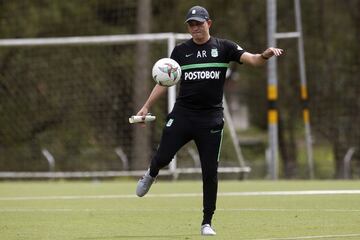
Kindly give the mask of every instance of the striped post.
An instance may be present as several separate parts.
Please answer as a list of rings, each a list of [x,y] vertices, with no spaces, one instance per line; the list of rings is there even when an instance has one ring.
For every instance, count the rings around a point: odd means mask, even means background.
[[[309,174],[309,178],[312,179],[315,177],[314,170],[314,162],[313,157],[312,142],[310,122],[310,114],[309,110],[307,84],[305,64],[304,47],[303,39],[302,34],[302,28],[301,15],[300,0],[294,0],[295,12],[296,29],[299,34],[298,41],[299,65],[300,74],[301,88],[301,100],[303,104],[303,117],[305,132],[305,137],[307,153],[308,168]]]
[[[267,94],[269,106],[268,111],[268,124],[269,140],[268,163],[268,173],[270,178],[274,180],[278,179],[278,113],[276,105],[277,100],[278,96],[277,85],[277,63],[276,58],[269,58],[267,65],[267,83],[268,85]],[[276,30],[276,0],[267,0],[267,37],[269,46],[276,46],[276,40],[275,36]]]

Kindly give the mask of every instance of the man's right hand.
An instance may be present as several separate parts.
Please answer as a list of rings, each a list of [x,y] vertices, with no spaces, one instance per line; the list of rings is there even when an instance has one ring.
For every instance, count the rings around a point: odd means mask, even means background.
[[[145,118],[148,113],[148,108],[144,106],[145,107],[142,107],[138,113],[137,112],[136,116],[142,116],[142,119],[145,120]],[[140,123],[140,126],[145,127],[146,123],[145,125],[145,122],[141,122],[143,123]]]

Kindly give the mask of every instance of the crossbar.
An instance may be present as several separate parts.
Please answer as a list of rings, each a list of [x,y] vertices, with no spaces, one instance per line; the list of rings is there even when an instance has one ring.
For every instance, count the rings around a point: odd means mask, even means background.
[[[274,36],[277,40],[278,39],[295,38],[299,38],[300,37],[300,33],[298,32],[283,32],[281,33],[275,33]]]
[[[151,34],[131,34],[117,35],[95,36],[84,36],[66,37],[44,38],[37,38],[15,39],[0,39],[0,47],[17,47],[24,46],[22,47],[41,46],[53,46],[76,45],[96,45],[100,44],[102,45],[107,44],[124,43],[138,41],[145,41],[149,42],[160,41],[166,41],[170,38],[173,38],[181,40],[185,39],[189,39],[192,37],[188,34],[176,33],[155,33]]]

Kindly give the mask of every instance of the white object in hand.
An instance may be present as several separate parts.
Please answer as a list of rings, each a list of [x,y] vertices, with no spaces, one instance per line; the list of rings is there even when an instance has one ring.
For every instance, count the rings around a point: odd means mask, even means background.
[[[156,118],[156,116],[148,115],[145,116],[145,119],[143,119],[143,116],[134,116],[136,115],[132,116],[129,119],[129,123],[136,123],[147,122],[154,121]]]

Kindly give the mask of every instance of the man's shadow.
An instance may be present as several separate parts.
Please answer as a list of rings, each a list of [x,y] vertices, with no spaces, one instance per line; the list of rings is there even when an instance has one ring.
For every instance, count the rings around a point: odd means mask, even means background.
[[[190,237],[199,236],[198,234],[189,234],[185,235],[126,235],[110,236],[92,237],[85,237],[77,238],[83,240],[102,239],[106,240],[107,239],[174,239],[178,238],[185,239],[190,239]]]

